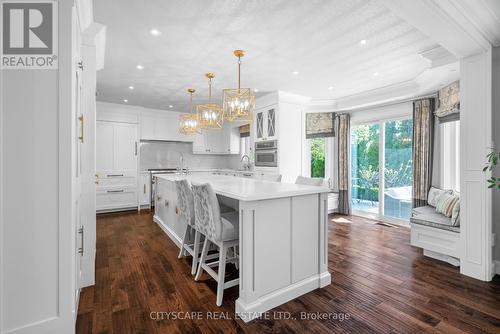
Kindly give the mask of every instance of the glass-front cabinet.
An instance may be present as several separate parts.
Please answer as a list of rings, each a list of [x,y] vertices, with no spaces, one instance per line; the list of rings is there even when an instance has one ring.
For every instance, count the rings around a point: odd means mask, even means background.
[[[273,105],[268,107],[257,110],[255,120],[255,141],[273,140],[276,139],[277,135],[276,127],[277,123],[277,105]]]

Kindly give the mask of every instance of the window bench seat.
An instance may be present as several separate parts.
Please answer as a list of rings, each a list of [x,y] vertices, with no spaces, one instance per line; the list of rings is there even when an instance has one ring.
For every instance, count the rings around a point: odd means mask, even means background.
[[[460,266],[460,226],[453,226],[452,219],[445,216],[437,212],[433,206],[423,206],[412,210],[412,217],[410,218],[411,234],[411,245],[422,248],[424,255],[433,258],[450,263],[455,266]]]

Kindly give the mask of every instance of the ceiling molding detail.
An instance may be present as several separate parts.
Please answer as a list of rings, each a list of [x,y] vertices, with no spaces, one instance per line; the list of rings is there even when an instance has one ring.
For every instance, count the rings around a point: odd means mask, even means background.
[[[424,0],[412,1],[390,0],[380,0],[387,8],[444,47],[454,54],[457,58],[461,58],[487,51],[490,46],[490,43],[471,21],[466,12],[458,3],[464,1],[446,0]],[[476,0],[472,2],[477,6]]]

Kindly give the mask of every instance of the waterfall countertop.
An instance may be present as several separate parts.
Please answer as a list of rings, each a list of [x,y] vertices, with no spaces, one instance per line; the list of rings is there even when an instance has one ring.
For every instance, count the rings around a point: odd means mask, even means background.
[[[207,174],[184,175],[168,174],[156,176],[159,178],[171,181],[186,179],[192,183],[197,184],[206,183],[210,183],[216,193],[220,195],[242,201],[254,201],[305,195],[325,193],[331,192],[330,188],[319,186],[299,185],[299,184],[275,182],[246,178],[237,178],[230,176],[226,176]]]

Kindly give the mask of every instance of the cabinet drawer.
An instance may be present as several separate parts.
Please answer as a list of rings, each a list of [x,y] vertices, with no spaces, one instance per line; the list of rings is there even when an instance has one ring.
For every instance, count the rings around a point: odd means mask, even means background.
[[[99,210],[113,209],[129,207],[133,207],[137,205],[137,196],[136,189],[119,189],[117,190],[98,190],[96,194],[96,209]]]
[[[129,188],[133,187],[133,188],[137,187],[137,178],[135,177],[117,177],[115,178],[102,178],[97,179],[98,183],[97,185],[97,189],[107,189],[119,187],[125,187]]]

